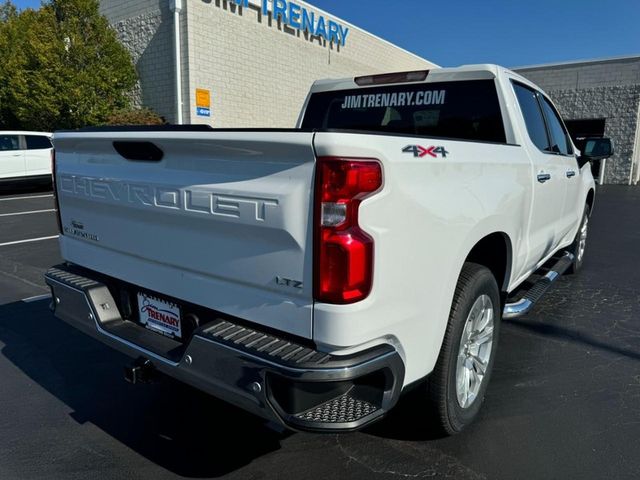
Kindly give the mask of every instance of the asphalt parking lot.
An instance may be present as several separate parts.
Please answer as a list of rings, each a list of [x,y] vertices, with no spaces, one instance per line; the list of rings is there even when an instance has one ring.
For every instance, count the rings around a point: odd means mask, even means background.
[[[406,397],[392,416],[360,433],[337,435],[292,434],[221,402],[168,379],[152,385],[132,386],[122,380],[122,367],[129,360],[56,320],[49,311],[42,275],[48,266],[59,262],[53,201],[49,191],[0,191],[0,402],[0,478],[127,478],[224,477],[242,479],[277,478],[326,478],[373,479],[378,478],[539,479],[640,478],[640,187],[602,187],[591,224],[589,252],[582,274],[562,279],[530,316],[503,324],[496,367],[480,420],[466,432],[454,438],[434,438],[415,394]]]

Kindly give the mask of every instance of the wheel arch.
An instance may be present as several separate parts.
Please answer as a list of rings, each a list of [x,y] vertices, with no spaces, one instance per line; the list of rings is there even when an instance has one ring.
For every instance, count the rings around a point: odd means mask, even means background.
[[[503,294],[507,292],[510,280],[513,261],[513,252],[512,243],[508,235],[504,232],[495,232],[485,236],[474,245],[466,257],[465,262],[470,262],[479,264],[488,268],[493,274],[500,290]]]

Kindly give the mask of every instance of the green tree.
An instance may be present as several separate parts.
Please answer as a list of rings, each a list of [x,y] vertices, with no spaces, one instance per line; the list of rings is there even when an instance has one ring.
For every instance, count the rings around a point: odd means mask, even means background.
[[[13,3],[9,0],[5,1],[7,2],[0,4],[0,22],[7,22],[8,20],[17,16],[17,9]]]
[[[129,94],[136,82],[136,74],[130,55],[120,43],[104,17],[99,14],[97,0],[49,0],[38,10],[27,10],[17,13],[8,1],[0,9],[0,122],[3,127],[40,130],[53,130],[103,124],[114,112],[128,109],[130,105]]]

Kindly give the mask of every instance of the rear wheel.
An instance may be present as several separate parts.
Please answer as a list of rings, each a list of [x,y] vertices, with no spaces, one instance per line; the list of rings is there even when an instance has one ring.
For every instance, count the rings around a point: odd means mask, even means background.
[[[500,296],[496,281],[490,270],[478,264],[466,263],[459,278],[451,310],[447,329],[437,364],[427,383],[428,392],[434,415],[442,431],[450,435],[460,432],[474,420],[480,411],[493,366],[500,323]]]
[[[577,273],[582,267],[587,246],[589,223],[589,215],[590,211],[588,205],[585,205],[581,223],[575,238],[574,243],[567,249],[575,256],[572,264],[566,272],[570,274]]]

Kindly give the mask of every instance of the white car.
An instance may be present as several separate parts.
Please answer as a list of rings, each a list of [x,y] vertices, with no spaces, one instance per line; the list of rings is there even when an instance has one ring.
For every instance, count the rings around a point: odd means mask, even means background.
[[[609,139],[590,139],[583,153],[576,150],[554,105],[540,89],[518,74],[492,64],[316,82],[310,91],[296,130],[213,130],[195,126],[92,130],[55,133],[57,198],[59,202],[60,244],[64,263],[45,274],[53,294],[55,315],[104,343],[138,360],[125,370],[129,381],[144,380],[156,369],[246,409],[297,430],[334,431],[358,429],[382,417],[412,385],[422,389],[425,408],[433,408],[444,432],[458,433],[478,415],[493,366],[501,319],[524,315],[564,271],[578,272],[583,262],[596,189],[588,161],[613,153]]]
[[[33,182],[41,181],[50,182],[51,176],[52,134],[43,132],[17,131],[0,131],[0,183],[14,182],[27,180]]]

